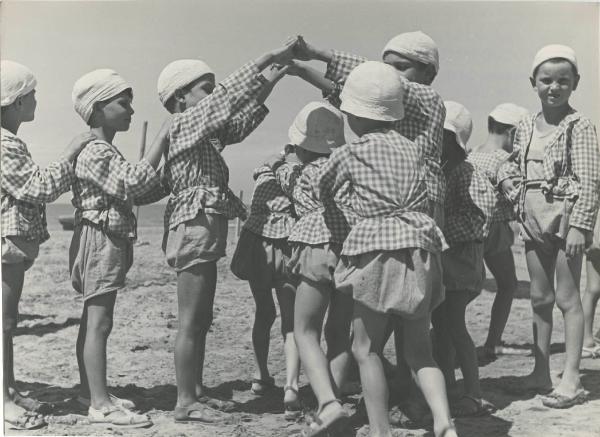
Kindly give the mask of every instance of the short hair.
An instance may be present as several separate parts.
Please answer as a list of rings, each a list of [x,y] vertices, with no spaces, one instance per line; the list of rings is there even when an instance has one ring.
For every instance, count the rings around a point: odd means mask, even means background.
[[[488,115],[488,131],[489,133],[498,134],[504,134],[510,130],[516,126],[499,122],[492,117]]]

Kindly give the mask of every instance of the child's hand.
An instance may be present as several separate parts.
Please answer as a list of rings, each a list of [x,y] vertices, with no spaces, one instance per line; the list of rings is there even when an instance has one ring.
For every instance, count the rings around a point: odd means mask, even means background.
[[[508,198],[512,199],[516,192],[517,188],[513,179],[509,178],[502,181],[501,185],[501,189],[505,194]]]
[[[287,64],[288,69],[286,70],[286,74],[292,76],[299,76],[301,72],[302,68],[302,65],[296,61],[292,60]]]
[[[271,52],[272,60],[271,58],[272,63],[279,64],[287,64],[294,56],[294,48],[296,45],[299,37],[297,35],[293,37],[289,37],[281,48],[276,49]]]
[[[577,228],[578,227],[570,227],[567,235],[566,242],[565,253],[568,258],[574,258],[578,256],[582,256],[584,253],[586,248],[590,245],[592,241],[591,232]]]
[[[93,141],[96,137],[92,132],[88,131],[75,136],[65,150],[63,157],[67,160],[71,162],[75,160],[79,154],[89,142]]]
[[[288,65],[272,64],[264,70],[263,70],[262,74],[269,83],[273,85],[279,81],[282,77],[286,75],[289,69]]]
[[[316,49],[311,45],[307,43],[300,34],[297,39],[297,43],[295,45],[293,50],[294,58],[300,60],[308,61],[309,60],[315,59]]]

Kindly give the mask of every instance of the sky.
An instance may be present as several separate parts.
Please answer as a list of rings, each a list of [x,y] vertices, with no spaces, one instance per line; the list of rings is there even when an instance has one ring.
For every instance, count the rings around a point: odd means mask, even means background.
[[[488,2],[340,0],[320,1],[283,0],[155,1],[4,1],[0,3],[0,57],[23,63],[35,73],[38,81],[36,92],[38,102],[35,121],[21,125],[18,135],[26,142],[35,161],[43,167],[58,158],[73,136],[87,129],[73,109],[71,98],[72,85],[80,76],[96,68],[113,68],[133,86],[135,112],[130,131],[116,135],[114,142],[130,162],[138,161],[143,120],[148,120],[148,145],[167,114],[157,98],[156,83],[159,73],[167,63],[180,58],[200,58],[211,66],[220,80],[248,61],[282,44],[288,36],[299,34],[315,46],[338,49],[380,60],[381,50],[389,39],[401,32],[423,30],[437,42],[440,54],[440,70],[433,86],[445,100],[455,100],[465,105],[473,115],[474,131],[469,144],[473,146],[485,141],[487,114],[499,103],[514,102],[532,111],[539,111],[539,101],[528,80],[531,63],[537,50],[546,44],[557,43],[569,45],[576,50],[582,80],[570,104],[600,125],[599,29],[600,4],[595,2]],[[298,111],[309,101],[321,99],[320,92],[295,77],[286,77],[278,85],[267,102],[271,114],[243,143],[230,146],[223,153],[230,168],[230,185],[234,192],[244,191],[244,200],[248,202],[252,189],[252,169],[286,145],[288,128]],[[64,194],[58,202],[70,203],[71,194]],[[312,66],[324,71],[324,64],[316,62]]]

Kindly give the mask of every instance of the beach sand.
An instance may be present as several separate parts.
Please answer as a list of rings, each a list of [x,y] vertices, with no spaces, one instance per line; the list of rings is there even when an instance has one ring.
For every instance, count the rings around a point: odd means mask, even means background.
[[[139,231],[141,244],[135,246],[135,262],[128,276],[127,287],[118,295],[113,332],[109,340],[108,359],[108,379],[111,393],[131,399],[154,420],[154,427],[137,430],[111,430],[90,426],[85,419],[85,412],[67,400],[77,395],[78,374],[75,356],[75,345],[82,303],[80,297],[72,290],[68,275],[68,250],[71,232],[52,230],[52,239],[42,246],[39,258],[27,274],[21,304],[21,319],[15,341],[15,373],[21,389],[42,400],[55,403],[54,414],[48,418],[49,426],[41,430],[25,432],[10,431],[10,435],[130,435],[172,437],[179,436],[298,436],[306,423],[286,422],[283,417],[282,388],[284,381],[284,364],[278,318],[272,330],[270,369],[279,387],[261,399],[251,395],[249,389],[254,367],[251,338],[254,304],[247,284],[234,277],[228,269],[235,242],[230,241],[227,257],[218,263],[218,283],[214,311],[214,323],[207,341],[205,383],[213,392],[237,402],[237,409],[223,425],[174,424],[172,413],[176,397],[173,351],[177,329],[176,276],[166,265],[161,251],[162,227],[143,227]],[[532,356],[504,356],[479,368],[485,397],[499,408],[492,416],[456,420],[459,435],[466,437],[497,436],[600,436],[600,360],[584,359],[581,364],[583,385],[591,392],[591,402],[565,410],[555,410],[544,407],[533,395],[510,394],[533,366]],[[532,341],[530,308],[528,298],[529,283],[521,246],[515,246],[520,286],[504,336],[506,343],[524,348],[530,347]],[[485,291],[468,307],[468,326],[476,344],[481,345],[485,338],[495,283],[488,278]],[[564,331],[560,313],[556,308],[551,365],[555,384],[564,361]],[[303,375],[301,393],[309,409],[314,408],[315,402]],[[407,430],[397,429],[394,435],[434,435],[426,429]],[[365,419],[356,418],[357,435],[366,435]],[[354,413],[358,397],[354,395],[344,404]],[[386,348],[386,355],[392,360],[393,350],[391,341]]]

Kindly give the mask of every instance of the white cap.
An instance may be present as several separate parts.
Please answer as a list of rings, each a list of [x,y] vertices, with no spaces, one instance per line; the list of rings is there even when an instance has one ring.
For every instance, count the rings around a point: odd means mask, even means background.
[[[514,126],[517,126],[520,120],[529,114],[528,110],[522,107],[512,103],[502,103],[497,106],[490,112],[489,116],[498,122],[501,123]]]
[[[289,129],[288,134],[291,143],[302,148],[316,153],[327,154],[331,153],[331,149],[345,144],[343,115],[335,108],[327,103],[319,102],[310,102],[298,113]]]
[[[403,93],[403,84],[401,75],[395,68],[381,62],[367,61],[354,68],[348,76],[340,95],[341,103],[340,110],[361,117],[373,120],[390,121],[396,121],[404,118]]]
[[[84,75],[75,82],[72,92],[72,100],[76,111],[87,124],[92,116],[95,103],[107,100],[117,95],[126,90],[131,89],[131,86],[117,73],[111,69],[98,69]]]
[[[391,39],[386,45],[383,50],[382,57],[388,52],[393,52],[424,64],[434,66],[436,73],[439,71],[439,55],[437,46],[433,39],[426,34],[420,31],[414,31],[400,34]]]
[[[454,132],[458,144],[467,152],[467,143],[471,135],[473,127],[472,118],[470,113],[462,104],[452,101],[445,101],[444,103],[446,110],[446,115],[444,123],[444,129]]]
[[[13,61],[7,60],[3,60],[0,62],[1,102],[2,107],[12,104],[17,98],[25,95],[35,89],[37,82],[35,77],[31,70],[23,65]]]
[[[567,60],[574,66],[576,71],[578,70],[578,65],[575,52],[573,49],[567,46],[558,44],[552,44],[544,47],[537,52],[534,58],[531,70],[531,76],[533,77],[536,70],[541,64],[551,59],[561,58]]]
[[[207,74],[214,74],[213,70],[203,61],[195,59],[181,59],[172,62],[165,67],[160,74],[157,83],[157,89],[160,101],[164,105],[174,94],[178,90],[188,85],[194,81]]]

